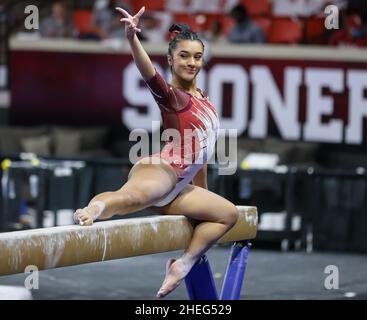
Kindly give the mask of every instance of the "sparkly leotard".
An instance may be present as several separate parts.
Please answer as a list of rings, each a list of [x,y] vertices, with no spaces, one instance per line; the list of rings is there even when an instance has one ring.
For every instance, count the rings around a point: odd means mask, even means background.
[[[170,131],[165,129],[176,129],[171,131],[180,134],[171,136],[166,139],[165,144],[160,153],[151,156],[157,156],[169,162],[174,169],[177,175],[177,182],[175,187],[166,197],[154,205],[157,206],[163,206],[171,202],[184,188],[189,183],[196,174],[210,159],[214,153],[219,127],[219,120],[218,115],[208,98],[200,91],[198,91],[201,97],[197,97],[181,89],[174,87],[166,82],[160,74],[156,71],[155,76],[146,82],[160,109],[165,131]]]

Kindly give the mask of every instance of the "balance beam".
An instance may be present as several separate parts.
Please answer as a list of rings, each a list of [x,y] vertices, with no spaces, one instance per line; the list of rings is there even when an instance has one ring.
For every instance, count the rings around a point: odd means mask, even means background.
[[[28,265],[35,265],[40,270],[89,263],[171,251],[187,248],[192,238],[194,227],[185,216],[153,216],[149,217],[114,220],[98,222],[90,226],[84,226],[74,225],[12,232],[0,233],[0,275],[23,273]],[[235,226],[217,242],[221,243],[254,239],[257,231],[257,211],[255,207],[238,206],[240,216]]]

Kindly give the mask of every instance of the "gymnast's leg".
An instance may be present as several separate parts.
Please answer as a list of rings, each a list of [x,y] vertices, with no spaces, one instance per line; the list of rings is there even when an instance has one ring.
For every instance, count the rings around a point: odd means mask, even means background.
[[[129,173],[129,179],[119,190],[111,192],[105,192],[97,195],[90,201],[88,206],[82,209],[77,209],[74,215],[76,220],[79,220],[81,225],[91,225],[95,219],[107,219],[115,215],[123,215],[141,210],[154,204],[170,192],[175,186],[177,180],[177,176],[174,170],[167,162],[163,160],[158,164],[151,163],[151,158],[147,157],[136,163]]]
[[[188,185],[183,192],[173,201],[167,206],[160,208],[151,208],[161,214],[176,215],[184,215],[190,218],[201,221],[195,228],[192,240],[189,246],[182,257],[177,260],[169,260],[167,264],[167,273],[161,288],[157,293],[157,297],[163,297],[176,288],[187,274],[198,259],[230,229],[234,226],[238,218],[238,210],[234,204],[220,196],[212,192],[197,186]]]

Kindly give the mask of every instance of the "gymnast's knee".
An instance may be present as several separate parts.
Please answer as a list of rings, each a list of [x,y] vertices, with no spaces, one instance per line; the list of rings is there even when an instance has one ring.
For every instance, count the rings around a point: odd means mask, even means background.
[[[233,227],[236,223],[238,219],[239,215],[239,212],[237,208],[233,203],[231,206],[230,204],[226,210],[224,218],[224,223],[228,228],[229,229]]]

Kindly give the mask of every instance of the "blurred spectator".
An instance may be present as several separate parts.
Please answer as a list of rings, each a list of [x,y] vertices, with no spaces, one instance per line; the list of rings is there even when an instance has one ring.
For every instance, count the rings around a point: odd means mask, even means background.
[[[309,17],[315,15],[323,15],[325,7],[330,4],[338,6],[339,10],[345,7],[347,3],[347,0],[277,0],[273,2],[273,12],[274,16],[280,16],[282,17],[287,16],[296,17],[294,16],[301,17]]]
[[[210,28],[206,33],[205,31],[204,38],[207,40],[212,43],[217,42],[223,42],[227,40],[227,38],[223,33],[223,23],[219,20],[215,20],[211,23]]]
[[[227,12],[235,5],[240,1],[236,0],[191,0],[191,8],[192,12],[196,12],[207,13],[217,14]]]
[[[348,0],[348,2],[347,11],[348,15],[356,14],[360,16],[362,20],[362,24],[367,25],[367,11],[366,0]]]
[[[282,17],[287,16],[292,17],[296,16],[303,17],[308,17],[314,14],[318,14],[323,6],[324,6],[325,0],[278,0],[273,2],[273,11],[274,15]]]
[[[119,0],[96,0],[94,5],[93,12],[92,28],[97,36],[97,37],[101,39],[105,39],[111,37],[117,37],[124,36],[124,27],[119,21],[121,18],[121,14],[116,13],[115,7],[120,7],[124,9],[130,13],[132,13],[132,9],[125,1]]]
[[[249,16],[246,9],[241,3],[231,9],[230,13],[231,19],[235,20],[235,24],[230,30],[228,36],[228,41],[235,43],[265,43],[265,37],[263,32],[261,28],[254,23]]]
[[[159,43],[160,42],[166,42],[166,35],[169,28],[172,23],[172,17],[170,13],[164,12],[145,12],[141,18],[141,28],[142,32],[141,34],[142,40]]]
[[[120,19],[122,18],[121,13],[115,10],[112,13],[112,18],[111,23],[108,34],[108,38],[113,39],[124,39],[125,37],[125,28],[123,24],[121,23]]]
[[[166,0],[165,4],[166,10],[171,13],[195,13],[199,12],[204,13],[210,13],[217,14],[229,11],[239,0],[182,0]]]
[[[343,29],[337,30],[333,33],[329,40],[329,44],[336,46],[351,46],[360,47],[367,46],[367,34],[365,29],[362,23],[360,16],[354,14],[346,17],[344,25],[345,25]]]
[[[40,25],[40,32],[43,37],[65,38],[70,37],[74,37],[78,34],[72,23],[70,17],[66,3],[62,1],[57,1],[52,4],[51,11],[51,15],[43,20]]]

